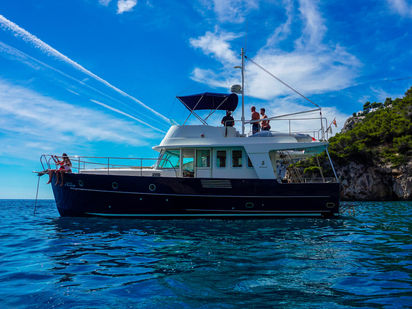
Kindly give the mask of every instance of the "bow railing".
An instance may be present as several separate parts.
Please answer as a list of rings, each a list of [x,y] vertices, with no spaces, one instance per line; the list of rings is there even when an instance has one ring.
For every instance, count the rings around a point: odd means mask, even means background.
[[[171,164],[167,166],[171,166],[170,170],[173,170],[176,177],[178,175],[177,171],[167,158],[140,158],[118,157],[81,156],[73,155],[75,156],[68,156],[72,164],[71,168],[73,172],[77,173],[96,172],[96,171],[105,172],[108,174],[118,171],[124,170],[135,171],[142,176],[144,171],[153,170],[159,165],[159,163],[164,161]],[[42,166],[43,170],[55,169],[57,165],[53,160],[53,156],[60,160],[61,160],[61,156],[57,156],[49,154],[42,154],[40,157],[40,162]]]

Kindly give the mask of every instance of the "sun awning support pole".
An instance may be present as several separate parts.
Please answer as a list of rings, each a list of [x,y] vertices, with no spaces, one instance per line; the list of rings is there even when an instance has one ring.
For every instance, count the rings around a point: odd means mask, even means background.
[[[226,97],[213,111],[209,113],[209,115],[203,120],[207,120],[220,106],[230,97]]]
[[[179,99],[190,111],[190,113],[186,119],[183,124],[184,125],[192,114],[199,119],[202,123],[202,124],[207,125],[206,121],[204,121],[201,117],[197,115],[194,111],[197,106],[201,101],[203,99],[203,95],[202,95],[196,104],[193,108],[194,109],[191,109],[187,106],[185,102]]]

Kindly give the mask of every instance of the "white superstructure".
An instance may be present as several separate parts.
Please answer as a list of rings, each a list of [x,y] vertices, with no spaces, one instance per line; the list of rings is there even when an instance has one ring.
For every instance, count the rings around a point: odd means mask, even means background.
[[[113,158],[106,168],[83,168],[80,173],[101,174],[140,176],[175,177],[215,178],[217,179],[228,178],[253,179],[276,179],[280,181],[285,175],[286,168],[284,162],[286,157],[288,163],[325,151],[328,142],[313,141],[309,135],[303,134],[293,134],[274,132],[262,132],[249,136],[243,136],[233,127],[219,127],[204,125],[188,125],[180,126],[174,125],[169,130],[159,145],[152,148],[160,153],[158,159],[152,161],[153,166],[143,167],[145,162],[141,162],[140,166],[130,167],[117,167]]]
[[[172,126],[160,144],[152,148],[162,153],[156,169],[174,168],[178,170],[178,177],[223,178],[241,178],[274,179],[278,178],[276,167],[277,156],[280,152],[287,153],[289,157],[293,156],[295,159],[306,157],[309,150],[311,156],[324,150],[327,146],[327,142],[314,142],[310,136],[301,134],[293,134],[270,132],[265,132],[247,137],[242,135],[233,127],[218,127],[202,125],[187,125],[185,126]],[[164,159],[175,163],[168,165]]]

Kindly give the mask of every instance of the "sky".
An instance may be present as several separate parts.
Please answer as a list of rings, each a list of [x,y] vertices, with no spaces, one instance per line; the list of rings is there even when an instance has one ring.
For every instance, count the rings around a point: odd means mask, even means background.
[[[191,0],[187,1],[123,0],[2,0],[0,7],[0,198],[35,198],[37,178],[31,171],[41,169],[39,158],[41,154],[62,154],[92,156],[142,157],[154,158],[158,154],[150,148],[158,144],[172,123],[183,124],[189,112],[177,101],[176,96],[207,92],[228,93],[231,85],[240,83],[240,70],[233,67],[240,65],[240,51],[243,46],[247,56],[321,106],[323,113],[330,121],[335,118],[338,124],[333,133],[338,132],[348,117],[361,109],[365,101],[382,102],[388,97],[401,97],[412,84],[412,2],[405,0],[324,1],[306,0]],[[278,82],[251,62],[245,61],[245,106],[247,113],[251,106],[264,107],[270,116],[312,109],[312,105]],[[52,198],[51,188],[45,184],[47,180],[43,176],[39,191],[39,198]],[[209,124],[218,125],[223,114],[218,111]],[[272,123],[272,129],[285,129],[285,123]],[[297,122],[294,130],[313,130]],[[239,107],[234,114],[236,120],[241,118]],[[193,116],[188,123],[195,124],[196,120]]]

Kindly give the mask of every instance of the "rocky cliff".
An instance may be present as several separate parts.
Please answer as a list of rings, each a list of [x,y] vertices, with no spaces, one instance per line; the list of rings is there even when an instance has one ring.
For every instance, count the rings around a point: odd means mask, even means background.
[[[345,200],[412,200],[412,127],[411,123],[412,113],[412,86],[405,94],[403,98],[393,100],[388,98],[384,103],[365,103],[363,113],[351,117],[346,121],[342,131],[330,140],[330,150],[338,176],[342,185],[341,197]],[[370,107],[374,107],[371,112]]]
[[[335,164],[336,171],[341,183],[341,198],[344,200],[412,200],[412,163],[410,160],[408,163],[395,168],[390,165],[370,164],[364,164],[356,162],[350,162],[346,164]]]

